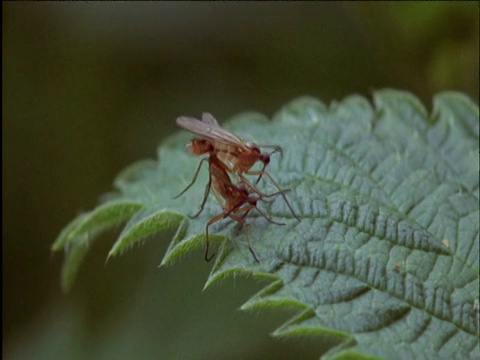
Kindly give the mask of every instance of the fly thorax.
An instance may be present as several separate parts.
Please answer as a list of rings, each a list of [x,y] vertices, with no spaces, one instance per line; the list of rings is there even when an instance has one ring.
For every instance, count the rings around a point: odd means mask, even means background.
[[[211,143],[207,140],[201,139],[193,139],[190,144],[187,144],[187,147],[190,152],[195,155],[200,155],[212,152],[213,151],[213,147]]]

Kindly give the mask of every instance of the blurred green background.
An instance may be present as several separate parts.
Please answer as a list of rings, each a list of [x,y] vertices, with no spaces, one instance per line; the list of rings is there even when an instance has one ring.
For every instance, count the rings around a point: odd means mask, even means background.
[[[356,92],[368,96],[377,88],[391,87],[413,91],[431,108],[431,98],[436,92],[449,89],[462,91],[479,102],[479,3],[341,3],[293,2],[271,3],[59,3],[3,3],[3,346],[3,355],[9,359],[242,359],[317,358],[326,344],[313,340],[272,339],[268,334],[296,313],[292,311],[245,313],[236,309],[266,284],[238,277],[201,292],[211,265],[204,262],[201,251],[170,268],[157,268],[172,234],[162,234],[121,257],[103,264],[117,233],[109,232],[93,245],[72,292],[62,295],[58,283],[63,254],[50,254],[50,246],[62,228],[80,212],[92,208],[101,194],[111,189],[112,180],[119,171],[136,160],[156,157],[156,148],[166,136],[178,130],[173,119],[180,115],[197,115],[206,110],[223,120],[241,111],[258,111],[271,116],[282,104],[307,93],[328,102]]]

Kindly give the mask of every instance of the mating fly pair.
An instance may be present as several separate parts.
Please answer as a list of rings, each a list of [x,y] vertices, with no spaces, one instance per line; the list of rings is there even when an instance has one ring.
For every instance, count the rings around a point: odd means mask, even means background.
[[[265,198],[281,195],[284,199],[292,214],[299,220],[284,193],[290,189],[280,189],[276,181],[265,169],[270,161],[270,155],[281,150],[280,146],[264,146],[275,149],[269,154],[261,153],[259,145],[244,141],[232,133],[220,127],[218,123],[210,113],[204,113],[201,120],[189,117],[177,117],[177,124],[198,136],[187,145],[191,153],[195,155],[210,155],[201,160],[191,183],[179,194],[173,198],[178,198],[188,190],[195,182],[202,166],[206,160],[209,164],[209,181],[206,187],[204,197],[200,209],[192,218],[197,217],[203,210],[211,189],[224,211],[210,220],[206,226],[205,260],[210,261],[214,255],[208,257],[209,247],[209,226],[227,217],[239,222],[246,228],[245,218],[249,212],[255,209],[268,221],[274,224],[285,225],[274,221],[257,206],[257,202]],[[257,175],[256,185],[264,175],[270,179],[278,191],[268,195],[263,193],[243,175]],[[263,162],[263,167],[261,171],[250,170],[257,161]],[[246,231],[249,249],[255,260],[259,262],[253,249],[247,232]],[[235,184],[231,181],[229,173],[238,178],[239,182]]]

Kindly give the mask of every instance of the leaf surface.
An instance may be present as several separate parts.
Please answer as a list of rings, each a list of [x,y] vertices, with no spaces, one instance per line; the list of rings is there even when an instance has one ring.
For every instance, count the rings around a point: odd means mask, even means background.
[[[211,239],[217,254],[207,286],[228,276],[243,274],[272,279],[271,284],[250,299],[242,308],[298,308],[299,315],[273,333],[278,336],[318,336],[332,339],[332,348],[323,358],[378,358],[401,359],[424,358],[480,358],[478,334],[479,262],[479,108],[460,93],[446,92],[435,96],[431,115],[412,94],[393,90],[382,90],[374,94],[373,106],[363,97],[351,96],[328,107],[315,99],[306,97],[293,101],[278,112],[272,122],[260,114],[246,113],[233,118],[225,127],[244,138],[262,144],[277,144],[283,146],[283,157],[273,155],[269,170],[283,188],[290,188],[289,199],[303,220],[298,223],[280,196],[259,206],[284,227],[271,224],[256,213],[248,217],[248,233],[261,262],[257,265],[248,250],[246,234],[236,221],[225,219],[211,227]],[[115,192],[98,208],[75,219],[61,234],[53,246],[54,250],[65,249],[64,289],[71,285],[89,244],[102,231],[123,222],[125,227],[108,255],[116,256],[140,241],[167,229],[178,229],[161,264],[169,265],[189,251],[203,248],[205,224],[222,210],[211,196],[203,213],[194,221],[186,216],[195,213],[202,200],[208,172],[205,166],[195,185],[179,199],[173,199],[192,179],[200,159],[187,153],[183,147],[191,137],[183,132],[168,139],[159,149],[159,161],[143,161],[123,171],[115,181]],[[268,194],[276,191],[271,183],[262,180],[261,189]]]

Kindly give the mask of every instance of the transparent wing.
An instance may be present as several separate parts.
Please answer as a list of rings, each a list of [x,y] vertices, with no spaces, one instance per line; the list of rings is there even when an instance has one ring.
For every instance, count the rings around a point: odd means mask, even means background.
[[[187,117],[183,116],[176,119],[178,125],[205,139],[220,142],[229,145],[240,147],[246,150],[246,146],[242,139],[230,132],[220,127],[212,115],[204,112],[202,119],[206,120],[206,122],[192,117]]]
[[[219,125],[216,119],[209,113],[203,113],[202,116],[202,122],[203,122],[207,124],[219,126]]]

